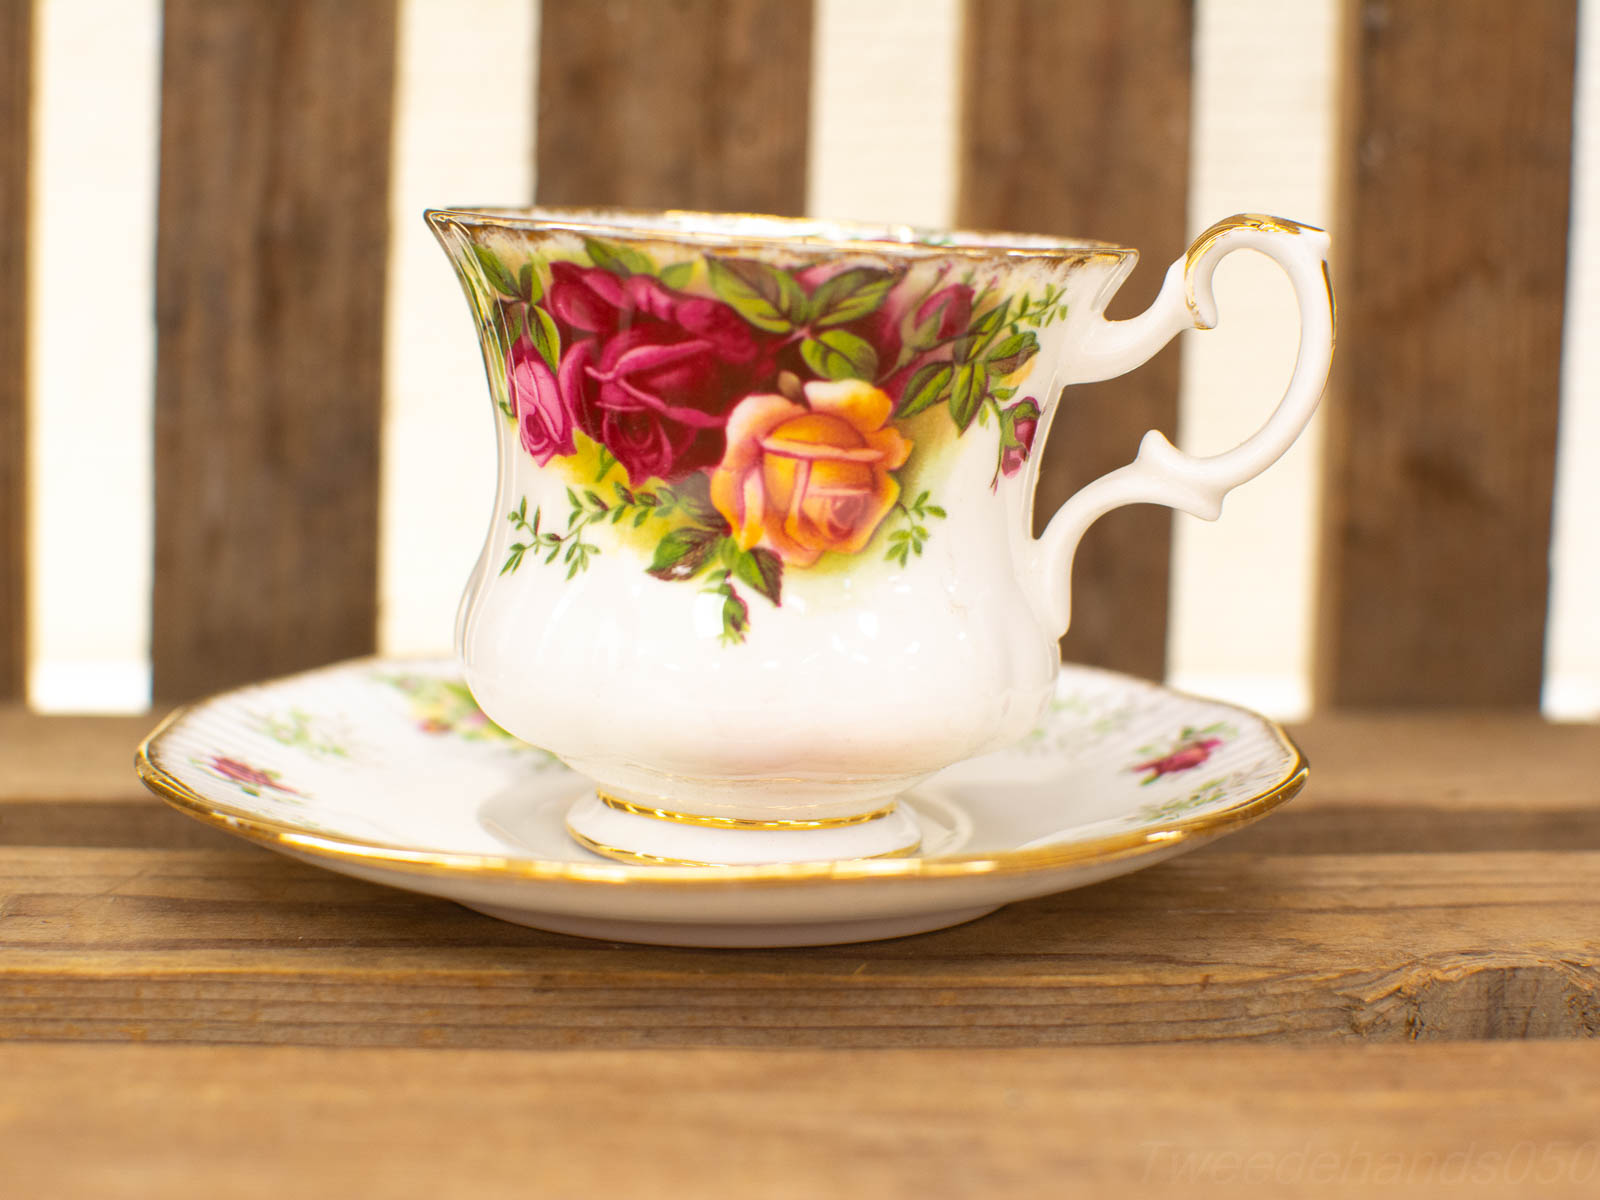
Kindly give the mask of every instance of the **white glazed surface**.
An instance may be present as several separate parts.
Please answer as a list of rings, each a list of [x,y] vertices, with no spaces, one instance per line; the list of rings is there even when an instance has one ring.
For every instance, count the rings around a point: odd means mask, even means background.
[[[1332,313],[1325,272],[1326,235],[1273,217],[1234,217],[1206,232],[1170,270],[1160,296],[1146,313],[1129,321],[1104,321],[1103,308],[1134,263],[1130,253],[1077,251],[1052,262],[1047,241],[1013,261],[990,259],[985,269],[1010,271],[1011,287],[1051,277],[1067,286],[1067,318],[1039,335],[1040,352],[1024,386],[1041,406],[1036,450],[1046,437],[1064,385],[1116,375],[1141,364],[1183,328],[1210,328],[1218,319],[1209,281],[1219,259],[1237,248],[1266,252],[1288,272],[1302,313],[1301,356],[1287,394],[1262,431],[1232,452],[1209,459],[1190,459],[1153,431],[1133,463],[1089,485],[1063,507],[1037,542],[1030,534],[1039,454],[1014,476],[997,475],[995,429],[974,429],[918,468],[946,511],[924,553],[899,567],[876,551],[837,571],[786,573],[781,609],[759,599],[744,645],[721,645],[720,598],[704,590],[648,577],[633,547],[608,544],[581,573],[499,569],[517,535],[504,516],[519,505],[560,513],[573,478],[522,453],[515,426],[501,421],[496,515],[457,622],[457,647],[470,689],[487,713],[518,736],[539,743],[612,794],[650,806],[738,818],[829,818],[875,808],[940,769],[1023,739],[1048,703],[1055,672],[1055,639],[1067,628],[1072,555],[1083,532],[1100,514],[1125,503],[1159,502],[1214,520],[1227,491],[1271,466],[1309,421],[1320,396],[1332,349]],[[696,218],[686,213],[666,223],[690,236]],[[761,236],[784,237],[784,222]]]
[[[562,932],[686,945],[796,945],[897,936],[971,919],[1007,902],[1071,888],[1150,865],[1263,810],[1263,797],[1290,795],[1304,773],[1300,755],[1272,723],[1249,712],[1103,671],[1065,666],[1043,722],[1014,748],[956,765],[914,790],[904,801],[922,831],[922,850],[912,858],[853,863],[704,870],[623,866],[587,852],[565,835],[565,813],[589,785],[545,752],[519,743],[488,726],[462,690],[456,666],[443,662],[361,660],[221,695],[183,712],[147,745],[142,771],[153,788],[188,812],[283,852],[357,877],[452,899],[509,920]],[[1176,760],[1175,748],[1215,742]],[[1169,758],[1164,775],[1140,765]]]

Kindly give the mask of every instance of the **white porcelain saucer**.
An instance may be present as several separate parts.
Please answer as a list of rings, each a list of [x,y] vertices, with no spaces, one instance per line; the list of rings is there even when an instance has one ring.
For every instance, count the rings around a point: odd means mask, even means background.
[[[1015,748],[950,767],[904,798],[923,832],[920,851],[906,858],[738,867],[635,866],[612,862],[580,847],[564,830],[565,812],[589,787],[551,755],[510,738],[477,710],[453,662],[366,658],[225,693],[176,712],[139,748],[136,765],[145,784],[184,812],[270,848],[358,878],[452,899],[491,916],[558,932],[612,940],[722,947],[830,944],[915,934],[975,919],[1006,903],[1078,887],[1148,866],[1263,816],[1301,790],[1308,772],[1304,757],[1280,727],[1255,713],[1112,673],[1064,665],[1051,711],[1041,727]]]

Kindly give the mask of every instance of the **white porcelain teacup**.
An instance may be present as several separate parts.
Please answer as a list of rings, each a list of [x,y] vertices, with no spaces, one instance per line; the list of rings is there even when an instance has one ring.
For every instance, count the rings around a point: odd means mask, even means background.
[[[1226,492],[1272,465],[1314,414],[1334,345],[1325,233],[1287,220],[1246,214],[1213,225],[1170,269],[1156,302],[1134,320],[1106,321],[1103,309],[1136,261],[1136,251],[1085,240],[925,231],[767,217],[670,212],[444,209],[427,216],[457,270],[478,324],[500,436],[496,517],[462,605],[456,638],[469,686],[487,714],[517,736],[551,750],[597,785],[570,810],[568,828],[591,848],[628,861],[729,862],[811,860],[913,852],[918,827],[894,798],[940,768],[1023,737],[1051,696],[1076,544],[1095,518],[1121,504],[1156,502],[1215,519]],[[1302,313],[1299,358],[1283,401],[1254,437],[1218,457],[1191,458],[1151,431],[1134,461],[1081,489],[1032,537],[1037,454],[1066,385],[1113,377],[1147,360],[1181,329],[1215,324],[1211,277],[1220,258],[1239,248],[1265,252],[1289,274]]]

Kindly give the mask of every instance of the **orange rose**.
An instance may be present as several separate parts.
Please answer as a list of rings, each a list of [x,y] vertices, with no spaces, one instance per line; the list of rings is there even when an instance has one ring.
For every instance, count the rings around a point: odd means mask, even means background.
[[[774,394],[749,395],[732,410],[726,428],[726,452],[711,478],[711,498],[743,550],[763,543],[789,564],[809,566],[825,551],[856,553],[863,549],[899,497],[900,487],[889,473],[905,463],[913,444],[887,424],[893,405],[886,393],[862,381],[810,382],[804,386],[805,406]]]

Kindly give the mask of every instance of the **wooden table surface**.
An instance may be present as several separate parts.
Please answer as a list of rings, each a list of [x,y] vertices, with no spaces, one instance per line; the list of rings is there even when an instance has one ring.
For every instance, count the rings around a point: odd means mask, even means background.
[[[47,718],[0,711],[0,1196],[428,1195],[952,1196],[1600,1194],[1600,729],[1503,716],[1327,716],[1296,731],[1314,764],[1309,789],[1279,815],[1238,835],[1125,879],[1019,905],[958,929],[881,943],[790,951],[675,950],[592,942],[502,924],[447,903],[345,879],[230,839],[170,811],[134,781],[131,748],[154,719]]]

